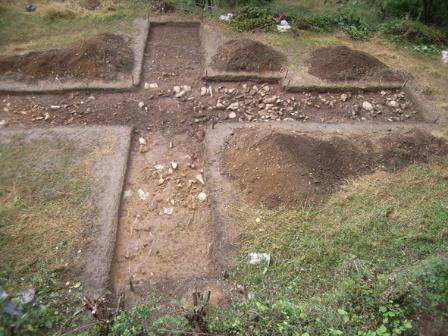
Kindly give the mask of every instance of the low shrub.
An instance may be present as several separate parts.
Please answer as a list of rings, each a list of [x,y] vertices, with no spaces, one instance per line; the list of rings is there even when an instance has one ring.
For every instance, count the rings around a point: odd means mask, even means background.
[[[400,20],[394,20],[386,23],[381,26],[380,31],[389,39],[394,42],[412,44],[414,50],[424,52],[432,52],[439,53],[441,49],[448,44],[448,36],[436,28],[425,25],[417,21],[406,19],[402,19]]]
[[[235,14],[235,19],[231,23],[232,28],[239,32],[247,31],[262,30],[266,31],[271,29],[275,26],[275,21],[270,13],[269,9],[261,7],[244,6],[237,10]]]

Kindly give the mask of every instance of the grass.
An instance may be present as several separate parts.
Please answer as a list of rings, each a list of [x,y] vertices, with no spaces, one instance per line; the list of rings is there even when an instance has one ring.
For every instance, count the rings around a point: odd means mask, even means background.
[[[0,145],[1,160],[0,165],[0,197],[2,201],[0,224],[2,235],[0,242],[0,253],[2,257],[2,271],[7,273],[8,282],[17,284],[21,278],[36,271],[34,267],[40,263],[44,263],[50,270],[71,262],[71,259],[84,244],[82,240],[82,229],[85,225],[83,220],[87,215],[90,208],[87,197],[89,193],[88,179],[82,175],[75,157],[75,149],[65,143],[38,142],[33,144],[16,144]]]
[[[96,33],[103,32],[131,31],[133,19],[145,15],[149,9],[148,5],[143,1],[124,2],[120,1],[104,1],[99,9],[91,11],[84,8],[76,1],[66,1],[62,3],[54,1],[42,1],[35,3],[38,7],[36,12],[28,13],[24,11],[25,3],[20,1],[9,5],[0,5],[0,53],[9,54],[38,49],[59,48]],[[114,10],[107,9],[114,8]]]
[[[89,164],[89,154],[67,143],[61,142],[36,141],[32,143],[20,144],[0,144],[0,247],[0,288],[10,295],[10,301],[23,311],[22,317],[13,317],[3,314],[0,324],[0,334],[7,335],[14,331],[14,335],[46,335],[61,330],[78,321],[83,315],[72,316],[79,307],[79,286],[69,273],[70,269],[82,255],[83,250],[89,240],[87,235],[88,225],[94,210],[89,200],[89,174],[85,174]],[[33,288],[37,291],[32,303],[22,305],[17,301],[22,290]],[[2,300],[0,308],[6,303]],[[14,324],[15,328],[9,328]]]
[[[443,309],[448,302],[445,289],[441,288],[448,280],[448,270],[446,263],[448,256],[448,192],[448,171],[445,159],[438,164],[413,166],[396,173],[379,172],[350,182],[323,207],[294,210],[275,211],[247,209],[248,216],[240,219],[245,220],[247,230],[242,253],[243,259],[233,275],[233,280],[246,286],[249,292],[249,301],[233,303],[224,311],[217,311],[210,319],[213,331],[225,334],[231,333],[261,335],[332,335],[345,334],[380,335],[379,329],[386,328],[390,335],[398,335],[398,329],[405,334],[417,329],[418,325],[410,322],[418,316],[427,315],[442,319],[448,318]],[[273,252],[274,263],[271,267],[246,265],[245,258],[246,252]],[[434,291],[427,288],[430,282],[435,282]],[[395,317],[385,322],[385,316],[390,313]],[[429,300],[425,292],[433,296]]]
[[[214,335],[348,335],[383,336],[414,335],[422,331],[441,334],[448,324],[448,226],[448,158],[429,164],[418,164],[397,172],[377,171],[373,174],[349,181],[325,205],[291,210],[276,210],[258,209],[234,204],[229,210],[235,222],[241,223],[241,259],[237,267],[230,272],[229,286],[239,285],[247,290],[245,296],[234,296],[226,307],[211,308],[206,320],[207,332]],[[120,313],[108,335],[139,335],[143,332],[157,334],[169,330],[191,330],[184,315],[160,316],[156,307],[144,305]],[[273,265],[247,265],[247,252],[268,252],[273,254]]]

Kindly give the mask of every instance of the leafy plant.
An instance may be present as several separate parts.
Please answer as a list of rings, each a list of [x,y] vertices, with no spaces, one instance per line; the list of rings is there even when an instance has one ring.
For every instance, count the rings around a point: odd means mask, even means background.
[[[363,18],[354,15],[350,13],[345,13],[347,14],[343,14],[336,18],[336,21],[341,30],[345,32],[354,40],[363,40],[368,38],[371,33],[373,29],[369,26]]]
[[[264,30],[264,31],[272,29],[274,26],[275,22],[268,9],[261,7],[243,6],[235,14],[235,19],[231,23],[232,28],[239,32],[259,30]]]

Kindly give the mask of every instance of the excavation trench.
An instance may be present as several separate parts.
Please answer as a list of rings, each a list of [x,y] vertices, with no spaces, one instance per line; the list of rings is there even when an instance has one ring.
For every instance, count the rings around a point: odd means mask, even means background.
[[[117,295],[124,294],[126,304],[131,305],[147,300],[150,295],[164,294],[169,296],[184,297],[210,283],[217,273],[213,256],[214,233],[208,200],[199,200],[198,196],[202,191],[207,196],[207,182],[202,174],[202,143],[184,134],[180,135],[150,132],[142,135],[146,144],[135,144],[131,156],[118,231],[115,257],[112,272],[113,287]],[[202,61],[199,34],[199,25],[191,24],[157,24],[151,26],[144,76],[147,81],[157,82],[162,90],[171,88],[175,85],[194,85],[200,77]],[[175,104],[172,99],[160,99],[159,104]],[[168,110],[177,106],[165,106]]]

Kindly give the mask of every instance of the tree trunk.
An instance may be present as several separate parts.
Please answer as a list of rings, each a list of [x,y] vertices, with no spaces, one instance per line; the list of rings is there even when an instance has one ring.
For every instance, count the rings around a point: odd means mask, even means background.
[[[423,4],[423,11],[422,20],[425,24],[429,24],[432,23],[433,18],[432,15],[433,17],[432,11],[433,13],[433,0],[422,0]]]

